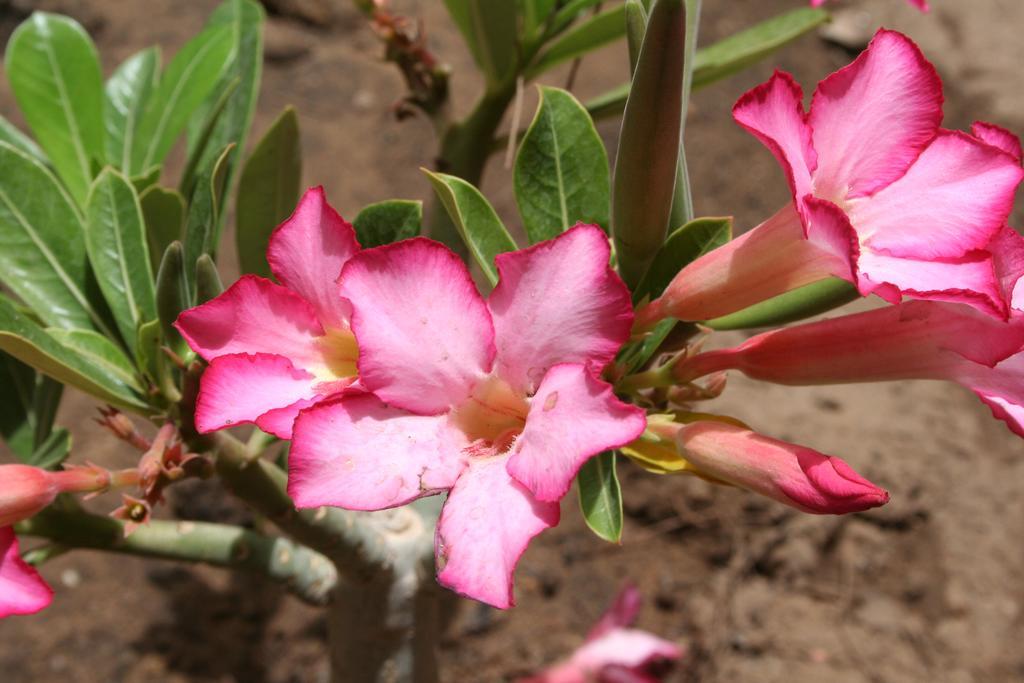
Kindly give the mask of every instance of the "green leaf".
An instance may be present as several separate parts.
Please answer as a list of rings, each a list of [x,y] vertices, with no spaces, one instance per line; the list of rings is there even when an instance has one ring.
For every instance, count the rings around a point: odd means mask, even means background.
[[[607,155],[603,144],[586,111],[571,94],[563,90],[542,86],[536,115],[524,137],[515,161],[514,176],[515,196],[530,242],[534,243],[555,237],[579,222],[594,223],[608,230],[610,183]]]
[[[220,104],[207,100],[194,115],[190,124],[189,145],[190,157],[199,157],[195,167],[203,167],[213,163],[218,152],[231,143],[235,143],[238,150],[244,150],[247,137],[252,121],[259,92],[263,59],[263,36],[265,13],[261,4],[252,0],[226,0],[211,15],[207,26],[230,26],[234,43],[234,57],[214,92],[231,92],[219,116],[211,116]],[[202,122],[215,120],[207,141],[203,145]],[[226,187],[231,187],[234,167],[227,171]],[[237,80],[237,87],[228,87]]]
[[[31,138],[26,135],[4,117],[0,115],[0,142],[4,142],[27,154],[28,156],[33,157],[43,165],[48,165],[49,161],[45,154]]]
[[[33,369],[7,354],[0,351],[0,386],[5,387],[0,393],[0,437],[20,460],[24,461],[30,457],[34,447],[35,422],[34,409],[34,396],[36,384],[36,374]]]
[[[624,36],[626,26],[625,9],[623,5],[616,5],[580,23],[555,40],[536,60],[526,74],[526,78],[530,79],[566,61],[579,57],[617,40]]]
[[[694,260],[731,240],[733,227],[731,217],[696,219],[680,227],[669,236],[658,252],[647,272],[634,292],[634,303],[639,303],[645,296],[654,299],[660,295],[679,271]]]
[[[630,75],[634,72],[638,59],[644,35],[646,31],[647,13],[643,3],[639,0],[626,0],[625,7],[625,29],[630,66]]]
[[[207,254],[201,254],[196,263],[196,306],[200,305],[220,295],[224,290],[216,265],[211,257]]]
[[[214,88],[225,69],[234,47],[233,32],[231,26],[214,26],[205,30],[187,43],[175,56],[162,75],[158,86],[151,97],[139,124],[133,145],[131,171],[133,173],[156,164],[161,164],[193,113]]]
[[[70,329],[95,327],[105,333],[110,333],[88,294],[96,287],[87,262],[83,222],[75,204],[51,173],[36,159],[4,143],[0,143],[0,280],[24,301],[46,324]]]
[[[360,245],[364,248],[379,246],[418,236],[422,230],[422,202],[409,200],[389,200],[365,206],[356,217],[353,224]]]
[[[137,373],[131,361],[120,347],[107,338],[91,330],[65,330],[57,328],[47,328],[46,332],[65,347],[87,361],[94,367],[101,370],[107,375],[115,378],[121,383],[139,393],[143,393],[143,386],[139,383]]]
[[[511,75],[516,65],[518,57],[517,33],[515,29],[518,23],[516,2],[495,2],[491,0],[445,0],[445,5],[460,31],[475,61],[482,71],[489,86],[495,86]]]
[[[92,177],[92,161],[104,161],[103,99],[102,76],[97,51],[85,30],[75,21],[67,17],[36,11],[15,30],[7,46],[5,64],[11,86],[20,108],[39,143],[73,196],[80,204],[84,204]]]
[[[698,51],[694,71],[693,88],[699,88],[738,72],[759,61],[773,52],[812,30],[829,19],[829,14],[823,9],[802,7],[770,19],[732,35],[708,47]]]
[[[117,171],[108,167],[98,177],[90,193],[87,204],[86,241],[87,251],[101,289],[112,312],[123,340],[134,355],[139,324],[156,317],[155,295],[142,211],[134,187]]]
[[[201,172],[192,195],[186,220],[184,261],[190,299],[194,299],[195,290],[194,285],[195,263],[201,254],[215,255],[218,244],[217,237],[217,227],[228,162],[235,149],[233,143],[223,150],[212,166]]]
[[[498,254],[516,250],[517,246],[490,204],[475,187],[461,178],[441,173],[434,173],[423,169],[473,257],[493,287],[497,282],[498,276],[494,261]]]
[[[168,246],[163,255],[158,271],[156,283],[156,293],[158,316],[164,338],[172,351],[184,359],[189,352],[187,344],[173,325],[179,314],[190,306],[190,295],[184,265],[184,250],[180,241],[174,241]]]
[[[37,375],[36,380],[32,411],[35,417],[35,424],[34,443],[37,447],[47,439],[52,431],[63,394],[64,385],[44,375]]]
[[[183,238],[185,222],[186,203],[184,197],[175,190],[157,186],[153,186],[142,193],[139,199],[144,219],[152,273],[155,275],[159,267],[160,259],[170,243]]]
[[[552,24],[556,33],[560,33],[564,30],[583,14],[587,10],[596,5],[598,5],[604,0],[568,0],[556,13],[552,20]]]
[[[617,364],[621,366],[625,374],[630,374],[638,370],[656,353],[663,343],[678,325],[686,325],[685,330],[696,333],[697,329],[692,323],[682,323],[673,319],[666,319],[661,321],[647,334],[639,341],[628,345],[622,349],[617,357]]]
[[[521,8],[520,10],[523,18],[523,30],[524,34],[527,38],[531,38],[547,21],[554,10],[556,4],[556,0],[519,0]]]
[[[612,227],[620,273],[631,289],[635,287],[664,241],[673,200],[682,122],[683,70],[685,31],[685,8],[683,0],[657,0],[652,9],[622,121],[612,189]]]
[[[298,202],[301,179],[301,149],[298,119],[294,108],[288,106],[273,122],[244,165],[241,173],[236,202],[236,245],[242,272],[269,277],[270,273],[266,258],[268,240],[275,227],[290,215]]]
[[[862,297],[854,284],[838,278],[828,278],[777,296],[726,316],[708,321],[704,325],[717,330],[731,330],[784,325],[832,310]]]
[[[72,439],[68,429],[60,428],[52,431],[49,435],[32,453],[25,463],[32,466],[44,469],[53,469],[62,463],[70,454]]]
[[[616,472],[616,454],[612,451],[606,451],[590,459],[580,468],[577,479],[580,507],[588,527],[597,535],[604,540],[615,543],[620,543],[623,524],[623,512],[620,486]]]
[[[235,90],[239,85],[240,81],[237,77],[225,85],[214,105],[210,110],[204,126],[198,134],[192,151],[189,155],[179,183],[179,189],[183,195],[190,195],[194,187],[196,172],[208,149],[215,128]]]
[[[119,373],[109,373],[106,365],[97,365],[92,358],[84,358],[64,345],[53,336],[18,311],[12,302],[5,297],[0,296],[0,348],[26,364],[62,383],[70,385],[113,405],[144,414],[149,412],[147,406],[131,388],[123,382]],[[71,334],[90,334],[86,331],[71,331]],[[99,334],[95,337],[103,340]]]
[[[156,165],[138,175],[130,177],[130,181],[136,191],[136,193],[140,195],[148,189],[156,185],[161,177],[162,166]]]
[[[124,61],[114,72],[105,85],[106,105],[104,111],[104,119],[106,134],[106,154],[109,162],[127,173],[131,167],[131,156],[138,124],[156,84],[159,64],[159,52],[157,48],[151,47],[136,53]]]
[[[697,51],[695,56],[692,87],[695,91],[740,71],[754,64],[828,20],[829,15],[824,10],[804,7],[797,9],[753,26]],[[585,107],[596,121],[622,112],[630,91],[630,83],[625,83],[586,102]]]

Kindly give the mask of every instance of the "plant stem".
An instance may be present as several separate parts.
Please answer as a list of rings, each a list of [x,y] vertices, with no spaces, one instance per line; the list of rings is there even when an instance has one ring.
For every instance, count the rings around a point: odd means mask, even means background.
[[[185,521],[176,522],[157,520],[141,526],[125,538],[123,522],[106,517],[80,512],[69,512],[50,509],[16,526],[18,533],[47,538],[65,547],[84,548],[248,570],[259,573],[285,586],[299,598],[312,605],[325,605],[330,601],[338,576],[334,566],[325,556],[285,538],[268,536],[230,525]]]

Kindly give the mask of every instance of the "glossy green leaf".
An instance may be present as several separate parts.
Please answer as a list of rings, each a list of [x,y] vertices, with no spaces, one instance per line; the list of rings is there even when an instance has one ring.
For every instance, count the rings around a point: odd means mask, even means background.
[[[138,175],[130,177],[130,181],[135,189],[137,194],[140,195],[150,188],[156,185],[159,181],[162,170],[162,166],[156,165]]]
[[[183,239],[186,205],[184,197],[176,190],[155,186],[142,193],[139,199],[144,219],[152,273],[156,275],[161,257],[171,242]]]
[[[244,149],[255,110],[262,73],[265,12],[261,4],[252,0],[225,0],[211,15],[207,26],[230,26],[234,43],[234,57],[213,92],[230,93],[228,99],[221,105],[208,99],[191,118],[189,134],[189,156],[197,158],[196,168],[211,164],[220,150],[233,142],[240,151]],[[233,166],[227,170],[226,187],[231,188],[234,172]],[[215,121],[208,133],[203,132],[205,122]],[[219,106],[224,106],[219,115],[213,115]]]
[[[131,156],[138,124],[156,84],[159,65],[159,52],[157,48],[151,47],[138,52],[126,59],[114,72],[105,85],[106,105],[104,111],[104,119],[106,135],[106,154],[109,162],[126,173],[131,167]]]
[[[717,330],[745,329],[783,325],[827,312],[862,297],[854,284],[838,278],[828,278],[772,298],[731,314],[703,323],[707,326]]]
[[[275,120],[243,166],[236,201],[236,246],[242,272],[269,277],[270,273],[266,260],[266,251],[269,238],[275,227],[294,211],[299,197],[301,178],[301,149],[298,119],[294,108],[288,106]]]
[[[156,293],[158,316],[164,339],[171,350],[183,359],[189,351],[187,344],[173,325],[180,313],[190,307],[190,295],[184,265],[184,249],[181,242],[175,241],[168,246],[163,255],[158,271],[156,283]]]
[[[657,0],[651,11],[645,36],[633,78],[633,84],[623,116],[612,187],[612,227],[620,273],[631,289],[635,287],[664,241],[672,205],[677,166],[677,154],[665,150],[679,150],[682,118],[683,70],[685,27],[685,7],[682,0]]]
[[[606,451],[590,459],[581,467],[577,476],[577,483],[580,507],[588,527],[597,535],[604,540],[615,543],[620,543],[623,524],[623,512],[620,486],[616,472],[616,454],[612,451]]]
[[[196,179],[195,175],[200,163],[204,162],[214,131],[234,93],[241,81],[236,77],[224,86],[213,106],[207,113],[208,118],[204,126],[197,135],[193,148],[189,155],[179,183],[179,189],[183,195],[191,195]],[[214,94],[219,94],[216,90]]]
[[[422,230],[422,202],[409,200],[389,200],[365,206],[356,217],[353,224],[360,245],[364,248],[379,246],[418,236]]]
[[[129,385],[124,383],[119,373],[110,373],[105,365],[97,365],[92,358],[85,358],[65,346],[53,336],[20,313],[8,298],[0,296],[0,349],[58,381],[75,387],[108,403],[137,412],[148,413],[147,406]],[[75,334],[88,331],[71,331]]]
[[[0,387],[4,387],[0,394],[0,436],[14,454],[23,461],[30,457],[34,448],[35,420],[33,407],[36,382],[36,374],[34,370],[8,354],[0,352]]]
[[[219,275],[215,262],[208,254],[201,254],[196,263],[196,305],[200,305],[218,296],[225,290]]]
[[[497,284],[498,276],[494,261],[495,256],[501,253],[516,250],[517,246],[490,204],[476,188],[466,181],[454,176],[424,170],[467,247],[484,274],[492,285]]]
[[[736,73],[761,60],[827,21],[829,14],[823,10],[803,7],[770,19],[732,35],[705,48],[697,50],[694,61],[692,88],[696,90]],[[586,102],[585,106],[595,120],[617,115],[623,111],[630,89],[630,83],[625,83]]]
[[[74,202],[56,179],[38,160],[4,143],[0,143],[0,280],[23,300],[46,324],[70,329],[96,327],[102,331],[109,332],[94,302],[89,295],[96,287],[87,262],[83,221]]]
[[[60,343],[99,370],[140,394],[144,391],[138,380],[138,376],[132,362],[120,347],[105,337],[91,330],[65,330],[57,328],[47,328],[46,332]]]
[[[178,52],[165,69],[141,119],[133,142],[131,172],[136,172],[162,162],[193,113],[212,91],[226,68],[234,48],[233,33],[231,26],[212,26],[191,40]]]
[[[32,466],[44,469],[53,469],[65,461],[70,454],[72,439],[70,432],[62,427],[52,431],[45,440],[36,447],[25,463]]]
[[[518,57],[517,32],[515,28],[518,23],[516,2],[494,2],[490,0],[445,0],[445,5],[460,31],[475,61],[482,71],[489,86],[499,84],[513,73]]]
[[[143,215],[134,187],[123,175],[109,167],[98,176],[87,201],[86,242],[88,255],[108,305],[113,314],[122,338],[134,354],[139,324],[156,317],[155,296]]]
[[[539,56],[527,72],[526,77],[532,78],[564,62],[584,55],[619,39],[624,36],[626,25],[625,9],[623,5],[616,5],[579,23],[551,43]]]
[[[541,86],[537,113],[523,139],[515,161],[514,176],[515,196],[529,240],[534,243],[555,237],[579,222],[598,224],[607,231],[609,216],[610,181],[607,155],[602,141],[584,108],[571,94],[563,90]]]
[[[4,142],[34,158],[46,166],[49,162],[45,154],[31,138],[26,135],[4,117],[0,115],[0,142]]]
[[[14,31],[7,46],[5,66],[14,95],[35,137],[76,201],[84,205],[92,177],[92,163],[104,161],[103,98],[102,74],[96,49],[85,30],[71,18],[36,11]]]
[[[711,218],[697,218],[677,229],[667,238],[652,262],[647,272],[634,292],[634,302],[639,303],[645,296],[654,299],[660,295],[679,271],[694,260],[732,240],[732,217]]]
[[[184,252],[184,261],[190,299],[194,299],[195,290],[194,286],[195,264],[201,254],[215,255],[218,244],[217,230],[228,161],[235,150],[234,145],[229,145],[215,160],[214,164],[200,173],[190,201],[186,220]]]

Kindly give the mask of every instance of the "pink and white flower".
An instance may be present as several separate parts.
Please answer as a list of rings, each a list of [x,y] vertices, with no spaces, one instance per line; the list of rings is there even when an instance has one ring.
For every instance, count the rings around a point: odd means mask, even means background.
[[[363,251],[348,261],[341,278],[341,293],[352,306],[351,325],[359,344],[359,374],[366,393],[352,392],[304,411],[297,420],[289,462],[289,492],[299,507],[334,506],[359,510],[375,510],[402,505],[423,496],[449,492],[435,533],[439,581],[460,593],[505,609],[513,604],[512,573],[532,537],[559,522],[559,505],[580,466],[593,455],[629,442],[644,430],[644,411],[620,402],[598,375],[628,338],[633,318],[628,290],[609,266],[609,241],[597,226],[578,226],[551,241],[495,258],[501,280],[486,301],[480,296],[464,264],[442,244],[419,238]]]
[[[626,584],[612,605],[591,630],[585,641],[570,657],[535,676],[520,679],[520,683],[656,683],[664,679],[674,665],[684,655],[684,650],[676,643],[658,637],[646,631],[630,628],[636,621],[640,607],[640,595],[635,586]]]
[[[976,124],[973,135],[942,129],[942,84],[935,70],[907,36],[881,29],[856,61],[820,82],[805,114],[801,87],[783,71],[741,97],[733,109],[735,119],[772,151],[786,174],[794,201],[743,236],[684,268],[659,298],[637,315],[641,328],[667,315],[691,321],[719,317],[811,282],[835,275],[854,283],[863,295],[874,293],[895,304],[904,297],[966,303],[990,315],[1006,319],[1010,309],[993,270],[995,239],[1006,223],[1023,170],[1013,152],[1014,136],[990,124]]]
[[[14,532],[10,526],[0,527],[0,618],[17,615],[26,615],[36,613],[47,607],[52,601],[53,591],[33,567],[27,564],[20,556],[18,542]]]
[[[217,298],[182,313],[175,324],[192,349],[210,364],[202,376],[195,417],[197,430],[203,433],[250,422],[283,439],[291,438],[292,424],[299,411],[342,391],[355,381],[358,350],[350,328],[350,309],[339,293],[338,279],[343,266],[360,248],[353,229],[327,202],[322,187],[307,190],[294,212],[270,237],[266,256],[278,284],[259,276],[245,275]]]

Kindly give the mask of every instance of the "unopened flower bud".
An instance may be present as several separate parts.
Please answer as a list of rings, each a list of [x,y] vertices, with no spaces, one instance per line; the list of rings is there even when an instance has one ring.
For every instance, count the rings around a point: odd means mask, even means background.
[[[0,465],[0,526],[6,526],[33,516],[51,504],[59,493],[68,492],[92,492],[102,490],[110,485],[110,473],[96,466],[74,467],[55,472],[20,464]]]

